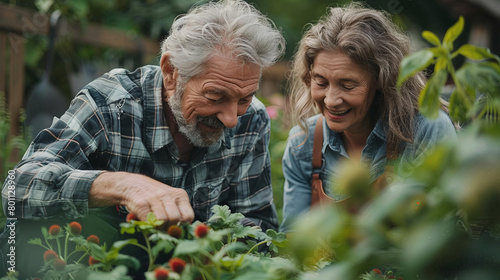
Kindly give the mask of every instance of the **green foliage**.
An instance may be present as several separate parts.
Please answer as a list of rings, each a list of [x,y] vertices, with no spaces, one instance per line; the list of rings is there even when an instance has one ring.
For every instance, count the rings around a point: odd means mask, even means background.
[[[277,93],[267,99],[259,95],[259,99],[266,105],[266,109],[271,120],[270,143],[269,147],[271,166],[271,175],[273,190],[274,201],[277,211],[280,222],[282,218],[283,199],[283,186],[285,181],[282,170],[282,160],[285,149],[291,122],[285,116],[285,111],[281,105],[277,105],[285,102],[285,98],[281,93]]]
[[[467,275],[474,275],[474,271],[484,271],[484,279],[495,279],[499,273],[500,252],[497,239],[499,235],[500,217],[495,209],[500,201],[500,192],[498,186],[500,175],[494,171],[500,169],[500,148],[498,136],[484,135],[479,137],[473,128],[462,133],[459,144],[443,143],[417,167],[410,179],[392,185],[376,198],[357,215],[352,215],[335,206],[327,209],[318,209],[310,213],[299,226],[298,231],[290,240],[290,244],[297,259],[301,264],[309,266],[326,258],[334,264],[319,272],[319,279],[354,279],[376,267],[389,266],[398,268],[398,275],[408,279],[450,279]],[[333,250],[330,254],[322,255],[317,252]],[[476,232],[477,227],[484,229],[481,235]]]
[[[1,158],[0,167],[0,180],[2,184],[6,177],[7,179],[8,171],[14,167],[18,160],[17,158],[12,158],[12,154],[14,150],[20,155],[22,155],[29,145],[30,141],[30,137],[27,130],[21,127],[20,135],[10,137],[10,115],[8,107],[5,101],[5,94],[2,92],[0,92],[0,160]],[[21,112],[19,122],[23,124],[25,117],[24,112]]]
[[[28,243],[56,252],[58,260],[62,260],[67,264],[63,270],[58,270],[55,265],[56,259],[48,260],[41,269],[44,279],[72,279],[77,276],[81,279],[132,279],[126,274],[131,270],[140,269],[140,262],[134,257],[120,253],[125,246],[134,246],[140,248],[149,258],[148,270],[145,274],[146,279],[154,279],[154,270],[159,267],[169,268],[169,279],[193,279],[197,277],[208,279],[298,279],[300,272],[291,260],[278,256],[278,249],[287,246],[286,235],[269,229],[265,234],[259,227],[247,227],[238,222],[245,217],[239,213],[230,213],[228,206],[213,206],[213,216],[208,223],[208,233],[203,236],[199,236],[199,227],[207,227],[207,225],[197,221],[192,224],[183,224],[171,226],[183,232],[178,236],[169,235],[170,228],[165,232],[164,222],[156,219],[153,213],[149,213],[146,221],[131,220],[121,224],[122,234],[141,233],[144,238],[142,242],[134,238],[116,241],[109,247],[85,239],[81,236],[71,233],[72,223],[61,230],[41,228],[43,239],[37,237]],[[181,269],[174,269],[170,263],[158,263],[157,260],[160,255],[176,258],[183,263]],[[90,257],[94,260],[90,267],[80,263]]]
[[[421,36],[433,46],[415,53],[405,58],[401,63],[399,79],[397,85],[401,86],[409,77],[433,64],[435,71],[420,94],[419,104],[421,113],[430,118],[436,118],[440,107],[438,100],[441,96],[443,87],[450,76],[454,83],[455,88],[450,97],[449,104],[450,115],[454,121],[459,122],[474,121],[489,118],[490,121],[499,122],[500,102],[500,57],[491,53],[488,49],[466,44],[455,50],[454,43],[464,29],[464,21],[461,16],[454,25],[448,29],[442,41],[433,33],[429,31],[424,31]],[[476,62],[469,61],[463,64],[459,69],[455,69],[452,60],[459,55]]]
[[[30,140],[29,132],[22,127],[21,128],[20,135],[10,136],[10,115],[8,107],[5,100],[5,93],[0,92],[0,181],[2,185],[8,176],[9,169],[11,171],[29,146]],[[4,228],[6,216],[3,211],[2,202],[0,199],[0,228]],[[24,123],[25,116],[23,111],[21,111],[19,121],[19,123]],[[14,151],[18,156],[16,159],[13,155]]]

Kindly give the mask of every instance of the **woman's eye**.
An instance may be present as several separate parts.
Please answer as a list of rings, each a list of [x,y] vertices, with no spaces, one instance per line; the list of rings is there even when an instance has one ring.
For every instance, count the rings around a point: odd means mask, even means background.
[[[314,78],[314,82],[315,82],[317,86],[321,87],[325,87],[328,86],[328,82],[323,81],[315,79]]]
[[[355,88],[355,85],[347,84],[341,84],[341,87],[347,90],[351,90]]]

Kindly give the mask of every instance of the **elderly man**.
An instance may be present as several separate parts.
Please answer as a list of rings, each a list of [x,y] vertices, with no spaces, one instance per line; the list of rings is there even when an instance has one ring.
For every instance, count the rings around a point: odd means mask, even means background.
[[[263,104],[254,97],[259,85],[262,69],[274,63],[283,53],[285,43],[282,36],[269,19],[243,1],[228,0],[195,7],[174,22],[169,35],[163,43],[160,66],[144,66],[132,72],[122,69],[113,70],[84,87],[75,98],[64,115],[36,137],[23,159],[15,168],[16,217],[24,219],[39,220],[53,218],[74,219],[105,211],[105,220],[115,219],[123,221],[123,213],[132,212],[144,220],[150,211],[169,224],[198,220],[205,221],[210,217],[212,205],[228,205],[232,211],[244,214],[248,218],[242,223],[258,225],[264,229],[277,228],[277,217],[272,195],[268,146],[269,142],[270,122]],[[8,194],[4,185],[3,196],[5,207]]]

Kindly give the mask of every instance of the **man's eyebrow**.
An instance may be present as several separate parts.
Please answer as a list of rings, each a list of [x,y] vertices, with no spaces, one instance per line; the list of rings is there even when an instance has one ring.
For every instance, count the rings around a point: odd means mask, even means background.
[[[255,96],[257,93],[257,91],[255,91],[251,93],[244,97],[242,98],[246,98]]]

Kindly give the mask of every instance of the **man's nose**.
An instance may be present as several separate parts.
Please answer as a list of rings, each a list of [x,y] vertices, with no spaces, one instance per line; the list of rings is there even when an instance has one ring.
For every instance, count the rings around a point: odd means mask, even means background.
[[[236,104],[230,104],[226,105],[225,105],[217,115],[217,118],[228,128],[232,128],[236,126],[238,122],[238,105]]]

